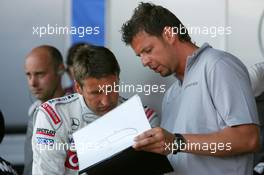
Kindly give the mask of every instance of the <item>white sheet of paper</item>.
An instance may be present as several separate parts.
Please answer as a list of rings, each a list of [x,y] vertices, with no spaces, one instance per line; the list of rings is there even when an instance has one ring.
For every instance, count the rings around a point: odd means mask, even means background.
[[[133,142],[134,137],[151,128],[151,127],[146,117],[139,95],[135,95],[114,109],[95,121],[83,128],[74,133],[73,132],[73,136],[77,153],[79,164],[80,171],[117,153],[133,145],[134,141]]]

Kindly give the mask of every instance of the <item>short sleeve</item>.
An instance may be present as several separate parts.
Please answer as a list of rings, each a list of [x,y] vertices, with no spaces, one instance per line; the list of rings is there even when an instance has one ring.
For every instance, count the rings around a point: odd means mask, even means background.
[[[232,126],[244,124],[258,124],[258,117],[256,107],[256,105],[251,87],[248,73],[244,65],[239,61],[235,58],[231,57],[226,57],[215,62],[208,74],[208,87],[211,93],[212,99],[218,115],[222,118],[228,126]]]

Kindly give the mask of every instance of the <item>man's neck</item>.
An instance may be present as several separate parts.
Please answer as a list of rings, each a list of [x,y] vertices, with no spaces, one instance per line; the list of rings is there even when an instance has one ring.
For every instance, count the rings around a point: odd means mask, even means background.
[[[61,86],[55,91],[55,92],[53,96],[50,98],[44,100],[40,100],[41,102],[42,103],[43,103],[51,99],[61,97],[65,95],[65,92]]]
[[[194,44],[190,42],[178,42],[178,43],[175,47],[175,52],[177,55],[179,61],[178,63],[178,67],[176,69],[176,73],[177,77],[181,80],[183,80],[186,66],[187,60],[187,58],[193,54],[199,47],[198,47]]]
[[[52,98],[56,98],[61,97],[65,95],[65,93],[64,89],[60,86],[55,92]]]

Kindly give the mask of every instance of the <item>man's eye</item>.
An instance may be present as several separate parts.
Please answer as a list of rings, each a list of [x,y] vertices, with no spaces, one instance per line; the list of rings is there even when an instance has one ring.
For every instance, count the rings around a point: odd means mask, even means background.
[[[153,50],[151,49],[145,49],[147,50],[144,52],[149,53]]]
[[[93,95],[99,95],[105,92],[103,91],[94,91],[90,93]]]
[[[31,78],[31,74],[27,73],[26,76],[27,78]]]
[[[37,77],[41,78],[44,77],[45,74],[43,73],[39,73],[38,72]]]

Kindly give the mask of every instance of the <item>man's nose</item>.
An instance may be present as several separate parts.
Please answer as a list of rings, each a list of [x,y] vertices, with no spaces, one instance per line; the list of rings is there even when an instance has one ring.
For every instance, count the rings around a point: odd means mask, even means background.
[[[141,56],[141,61],[144,67],[148,66],[148,65],[150,62],[150,60],[148,56],[144,55]]]
[[[38,83],[38,81],[36,77],[34,76],[33,76],[29,78],[29,85],[32,87],[36,87]]]
[[[102,94],[101,100],[101,104],[104,106],[108,106],[110,102],[110,94]]]

